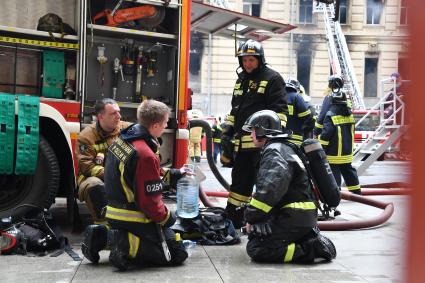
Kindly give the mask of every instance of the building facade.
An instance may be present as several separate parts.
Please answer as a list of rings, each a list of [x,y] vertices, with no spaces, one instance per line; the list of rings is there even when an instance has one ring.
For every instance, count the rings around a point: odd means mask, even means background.
[[[400,72],[404,79],[408,79],[406,73],[408,38],[407,30],[408,18],[407,0],[340,0],[340,23],[347,42],[356,76],[359,83],[366,106],[371,107],[378,101],[381,94],[380,80],[388,78],[393,72]],[[231,0],[226,3],[230,9],[275,21],[292,24],[298,28],[281,35],[275,35],[270,39],[262,42],[265,52],[266,62],[286,79],[290,76],[298,78],[303,85],[315,104],[320,104],[325,91],[330,70],[323,17],[322,13],[315,13],[315,4],[313,0]],[[237,77],[236,72],[238,61],[235,57],[235,41],[212,36],[209,41],[205,34],[202,38],[203,44],[202,56],[198,56],[200,61],[198,74],[191,74],[190,83],[194,90],[194,106],[202,109],[204,113],[223,115],[229,111],[233,87]]]

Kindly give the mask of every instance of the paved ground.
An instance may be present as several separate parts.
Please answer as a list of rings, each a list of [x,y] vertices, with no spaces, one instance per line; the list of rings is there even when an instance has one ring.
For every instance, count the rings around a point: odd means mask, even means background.
[[[337,248],[338,255],[334,262],[307,266],[300,265],[258,264],[251,262],[245,251],[246,238],[244,237],[240,245],[225,247],[197,246],[189,250],[190,256],[183,266],[172,268],[145,267],[122,272],[118,272],[108,264],[108,252],[102,252],[100,264],[94,265],[84,258],[82,262],[75,262],[66,254],[56,257],[0,256],[0,282],[171,282],[402,282],[404,267],[403,262],[408,200],[408,196],[373,196],[372,198],[385,202],[393,202],[395,209],[393,216],[383,226],[353,231],[322,232],[333,240]],[[408,168],[405,163],[395,162],[385,162],[372,166],[361,179],[362,183],[406,181],[408,177]],[[343,201],[340,206],[342,215],[338,217],[339,221],[356,220],[374,217],[380,214],[381,210],[353,202]],[[71,233],[63,200],[59,199],[52,209],[55,217],[63,228],[75,251],[81,255],[81,233]],[[222,190],[203,160],[200,166],[208,176],[203,186],[208,190]],[[230,170],[220,168],[224,176],[229,180]],[[83,218],[87,217],[84,206],[80,205]],[[215,199],[217,205],[224,205],[223,199]]]

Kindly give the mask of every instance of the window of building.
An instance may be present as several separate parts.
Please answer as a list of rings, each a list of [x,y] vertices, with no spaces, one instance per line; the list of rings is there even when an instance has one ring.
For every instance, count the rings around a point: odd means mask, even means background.
[[[348,0],[340,0],[339,18],[340,25],[341,24],[345,24],[347,23],[348,15]]]
[[[304,24],[313,23],[312,13],[313,1],[309,0],[300,0],[299,7],[299,23]]]
[[[310,94],[309,85],[310,87],[310,80],[311,58],[311,54],[305,53],[303,54],[298,54],[297,61],[297,77],[299,81],[303,86],[307,94]]]
[[[382,16],[384,5],[382,0],[367,0],[367,24],[380,24],[381,14]]]
[[[378,58],[374,57],[372,58],[365,58],[364,79],[364,97],[377,97],[377,93],[378,75],[377,73],[378,69]]]
[[[407,25],[408,23],[408,15],[407,0],[401,0],[400,11],[400,24],[403,25]]]
[[[244,0],[243,3],[243,13],[254,16],[259,17],[260,17],[261,9],[261,4],[262,0]]]

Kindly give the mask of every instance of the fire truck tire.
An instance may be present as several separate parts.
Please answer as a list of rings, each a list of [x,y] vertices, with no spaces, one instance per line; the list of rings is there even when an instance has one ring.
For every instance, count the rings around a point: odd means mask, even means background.
[[[0,175],[0,218],[11,216],[12,212],[14,217],[24,215],[33,208],[30,206],[24,206],[24,204],[29,204],[45,208],[49,208],[54,202],[59,187],[60,179],[60,167],[55,153],[50,145],[44,137],[40,135],[38,158],[36,169],[34,175]]]

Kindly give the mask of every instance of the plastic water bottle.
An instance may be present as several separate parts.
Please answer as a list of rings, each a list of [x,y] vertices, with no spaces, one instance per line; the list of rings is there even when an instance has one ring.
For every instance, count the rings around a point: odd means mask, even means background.
[[[197,243],[193,241],[189,240],[183,240],[182,242],[186,250],[190,249],[195,247]]]
[[[199,212],[199,184],[194,175],[187,174],[177,182],[177,215],[182,218],[194,218],[198,216]],[[189,168],[191,172],[195,172],[192,170],[194,169],[193,165],[187,165],[186,163],[185,167]]]

